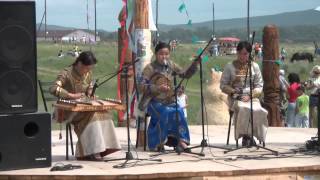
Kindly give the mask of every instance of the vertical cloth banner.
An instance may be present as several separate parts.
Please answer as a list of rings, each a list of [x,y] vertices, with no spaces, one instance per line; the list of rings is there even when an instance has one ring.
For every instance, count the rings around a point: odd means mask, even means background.
[[[121,48],[119,59],[119,70],[122,69],[122,68],[125,63],[127,57],[128,45],[128,40],[126,28],[127,10],[127,0],[122,0],[123,2],[123,7],[120,12],[118,18],[119,21],[121,26],[120,30],[118,31],[119,35],[118,34],[119,39],[118,44],[119,42],[119,48]],[[119,73],[117,77],[117,83],[118,81],[117,88],[117,93],[118,99],[123,100],[123,96],[124,96],[121,86],[123,83],[121,75],[121,73]],[[126,117],[123,112],[119,110],[118,115],[118,125],[121,124],[125,116]]]

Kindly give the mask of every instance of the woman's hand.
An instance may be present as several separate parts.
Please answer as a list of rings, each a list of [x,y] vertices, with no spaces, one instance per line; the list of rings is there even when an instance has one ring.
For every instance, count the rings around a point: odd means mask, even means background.
[[[90,98],[92,100],[96,100],[100,97],[95,95],[91,97],[90,95]]]
[[[250,100],[250,96],[246,95],[241,97],[241,101],[246,102],[248,102]]]
[[[170,90],[170,86],[165,84],[163,84],[159,86],[159,90],[163,92],[168,92]]]
[[[85,93],[69,93],[68,96],[70,99],[79,99],[83,97],[85,97]]]

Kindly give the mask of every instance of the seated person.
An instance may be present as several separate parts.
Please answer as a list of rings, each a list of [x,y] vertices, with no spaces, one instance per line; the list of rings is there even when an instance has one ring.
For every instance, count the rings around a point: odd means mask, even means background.
[[[150,150],[162,150],[164,145],[172,146],[176,147],[177,152],[180,152],[184,150],[189,150],[187,146],[190,144],[190,138],[189,131],[183,108],[179,106],[176,113],[176,108],[173,83],[174,75],[175,74],[182,78],[189,78],[197,71],[197,61],[193,62],[190,67],[185,70],[182,69],[170,59],[170,46],[160,41],[155,48],[155,60],[153,61],[144,68],[142,75],[142,79],[139,83],[139,88],[143,95],[139,103],[139,109],[148,113],[151,117],[147,132],[148,140],[147,144]],[[178,116],[178,119],[175,117]]]
[[[228,105],[230,110],[234,111],[233,116],[235,127],[235,138],[236,140],[243,136],[242,143],[243,146],[248,146],[254,144],[254,140],[251,139],[251,132],[250,109],[250,87],[248,66],[249,54],[251,52],[252,48],[251,44],[247,41],[243,41],[238,44],[237,49],[237,59],[230,63],[226,65],[222,74],[220,82],[220,89],[228,95]],[[253,90],[252,88],[253,114],[253,130],[254,136],[260,140],[260,141],[265,142],[265,138],[268,125],[267,111],[261,107],[259,100],[262,90],[263,82],[258,64],[252,62],[252,82]]]
[[[59,50],[58,55],[59,58],[63,57],[64,55],[62,50]]]
[[[102,160],[102,157],[121,149],[118,139],[117,139],[112,119],[112,114],[104,112],[76,112],[64,111],[64,120],[70,122],[74,125],[74,130],[78,138],[78,141],[76,147],[76,158],[79,160]],[[86,51],[81,53],[74,63],[59,73],[54,83],[50,88],[50,93],[62,99],[75,100],[83,98],[88,98],[93,88],[92,77],[92,70],[97,62],[97,61],[92,52]]]
[[[318,115],[319,117],[318,110],[319,99],[318,95],[320,92],[320,67],[319,65],[315,65],[312,69],[308,80],[306,88],[310,90],[309,112],[309,121],[310,127],[315,128],[313,127],[318,127]]]

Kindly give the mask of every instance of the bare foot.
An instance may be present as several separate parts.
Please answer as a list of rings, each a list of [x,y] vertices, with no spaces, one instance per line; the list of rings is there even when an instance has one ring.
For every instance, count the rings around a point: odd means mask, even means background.
[[[184,149],[188,148],[187,144],[183,141],[180,141],[180,144],[183,149]]]

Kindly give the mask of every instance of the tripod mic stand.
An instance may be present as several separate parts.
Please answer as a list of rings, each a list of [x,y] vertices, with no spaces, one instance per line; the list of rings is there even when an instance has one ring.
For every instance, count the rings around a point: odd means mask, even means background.
[[[201,114],[202,136],[202,140],[200,144],[196,146],[188,148],[189,149],[201,148],[200,154],[199,152],[198,155],[203,156],[205,156],[204,152],[204,148],[206,147],[217,148],[228,150],[230,149],[228,148],[227,148],[215,146],[208,144],[206,138],[205,140],[204,119],[204,106],[203,89],[203,77],[202,62],[201,57],[204,52],[209,46],[213,40],[213,36],[208,43],[202,51],[198,56],[197,60],[199,60],[200,72],[200,88],[201,106]]]
[[[317,95],[318,99],[317,114],[317,135],[315,137],[311,137],[311,140],[308,140],[306,143],[306,148],[307,150],[316,151],[320,152],[320,140],[319,136],[320,132],[320,90],[318,90]]]
[[[261,148],[267,150],[271,152],[277,156],[278,154],[278,152],[274,150],[272,150],[268,148],[266,148],[264,143],[263,141],[263,146],[261,146],[257,145],[254,141],[253,130],[253,124],[254,126],[253,119],[253,93],[252,70],[252,66],[253,58],[251,54],[251,52],[248,53],[250,53],[249,56],[247,69],[245,78],[244,87],[246,84],[247,79],[248,75],[248,71],[249,73],[249,86],[250,108],[250,116],[249,120],[251,124],[251,131],[250,142],[249,146],[238,148],[223,152],[226,153],[231,152],[240,149],[245,148],[256,147],[257,149]],[[254,38],[255,32],[253,32],[252,44]]]
[[[119,165],[112,166],[115,168],[124,168],[128,162],[128,161],[132,160],[136,160],[140,161],[142,160],[155,161],[161,162],[163,160],[159,159],[148,159],[134,158],[130,150],[130,144],[131,140],[130,136],[129,119],[129,114],[128,89],[127,85],[128,81],[128,68],[139,60],[139,59],[130,64],[125,66],[116,73],[111,77],[104,81],[98,85],[93,86],[96,87],[97,87],[106,82],[110,79],[114,77],[120,73],[122,71],[125,77],[125,83],[126,101],[126,106],[127,124],[126,122],[127,128],[127,150],[125,158],[124,158],[105,160],[105,162],[112,161],[125,160],[125,162]],[[93,90],[92,97],[94,93],[94,91]]]

